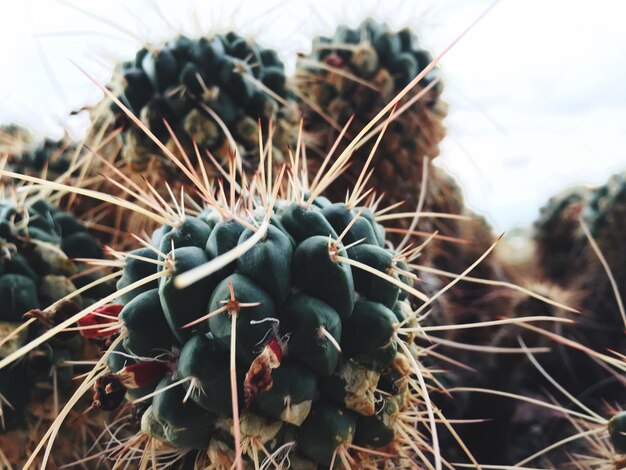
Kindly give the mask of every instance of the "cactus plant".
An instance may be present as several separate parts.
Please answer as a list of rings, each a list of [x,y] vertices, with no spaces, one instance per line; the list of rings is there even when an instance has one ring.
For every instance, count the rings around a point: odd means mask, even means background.
[[[287,89],[283,63],[274,50],[265,48],[233,32],[194,39],[180,36],[160,46],[147,46],[138,51],[134,60],[124,62],[119,71],[122,89],[119,97],[157,138],[167,143],[171,150],[180,155],[180,144],[188,155],[195,156],[192,140],[199,146],[202,160],[207,159],[204,151],[209,150],[217,159],[225,160],[236,148],[243,157],[257,155],[259,143],[258,121],[262,125],[263,139],[267,139],[272,125],[271,136],[276,160],[287,160],[287,147],[292,143],[300,117]],[[145,166],[156,156],[162,169],[172,169],[172,176],[179,170],[167,159],[158,159],[160,150],[142,131],[133,124],[117,105],[113,106],[116,127],[124,126],[122,154],[126,161],[137,166]]]
[[[4,359],[94,301],[94,297],[103,296],[109,292],[105,282],[98,282],[99,275],[74,262],[72,258],[103,258],[102,248],[74,216],[35,196],[31,196],[21,203],[7,199],[0,200],[0,246],[2,254],[0,262],[0,294],[2,301],[0,312],[0,324],[3,340],[0,355]],[[25,463],[29,444],[41,434],[40,422],[51,422],[58,406],[71,395],[73,368],[66,361],[89,358],[89,348],[79,331],[69,331],[41,344],[7,368],[0,369],[0,411],[3,448],[14,453],[10,459],[14,464]],[[64,460],[58,454],[55,461]]]
[[[540,215],[534,226],[534,237],[537,248],[537,259],[541,262],[542,273],[546,278],[561,285],[566,285],[579,274],[582,267],[581,256],[587,244],[580,228],[579,218],[589,202],[593,192],[591,188],[582,185],[569,188],[550,198],[548,202],[540,211]]]
[[[609,347],[618,350],[623,349],[624,339],[623,331],[626,320],[622,312],[623,294],[626,289],[626,274],[623,267],[626,262],[623,249],[625,228],[623,224],[626,204],[626,174],[622,173],[612,176],[607,183],[595,188],[578,187],[563,193],[550,200],[537,224],[538,263],[545,273],[565,288],[580,293],[580,305],[584,314],[579,320],[579,341],[588,347],[599,350]],[[609,276],[615,281],[616,292]]]
[[[427,389],[438,383],[421,357],[428,352],[415,342],[416,318],[433,301],[414,287],[408,262],[419,253],[416,247],[395,253],[370,208],[361,204],[362,196],[357,190],[346,203],[334,203],[320,195],[337,175],[331,171],[309,186],[305,179],[291,177],[287,185],[284,166],[274,182],[271,147],[252,181],[236,181],[234,164],[225,189],[192,181],[205,204],[187,209],[175,201],[177,211],[155,206],[152,212],[110,196],[92,194],[100,199],[127,206],[165,224],[153,233],[149,244],[125,254],[126,264],[116,292],[94,304],[96,308],[114,300],[124,305],[119,316],[119,335],[105,355],[107,370],[89,375],[81,391],[94,387],[94,406],[108,411],[121,405],[125,395],[137,404],[145,403],[140,412],[140,428],[132,440],[164,450],[153,456],[164,465],[190,454],[199,466],[272,465],[286,454],[306,467],[331,466],[350,460],[371,469],[386,459],[389,465],[417,465],[421,462],[442,461],[435,428],[435,412]],[[306,175],[301,166],[307,162],[299,153],[293,157],[290,175]],[[114,455],[124,454],[128,446],[123,443],[110,449]],[[424,424],[416,424],[411,417],[416,412],[425,414]],[[73,321],[91,312],[91,307],[66,320]],[[424,452],[419,445],[431,433],[434,443],[424,442]],[[49,334],[61,333],[65,325],[57,325]]]
[[[410,398],[408,358],[399,349],[396,331],[408,307],[397,284],[404,286],[394,253],[383,247],[382,227],[359,215],[361,208],[304,195],[296,200],[278,198],[273,205],[260,201],[235,213],[224,212],[224,208],[208,208],[198,217],[188,216],[175,227],[158,231],[152,238],[154,252],[168,253],[161,266],[153,262],[150,275],[163,274],[157,286],[128,299],[120,316],[125,334],[119,350],[132,357],[132,364],[113,353],[109,357],[111,372],[123,378],[133,369],[151,369],[155,360],[167,363],[149,383],[138,383],[128,391],[135,398],[155,393],[141,420],[141,432],[175,447],[201,449],[218,446],[234,459],[238,432],[247,461],[259,463],[259,455],[293,441],[304,459],[326,466],[348,454],[352,444],[377,449],[406,445],[398,429],[400,417],[417,397]],[[200,281],[176,291],[175,283],[178,276],[232,251],[241,253],[237,260],[224,265]],[[133,263],[128,265],[118,287],[122,288],[141,276]],[[390,276],[394,283],[365,271],[353,271],[353,261]],[[244,402],[243,411],[231,409],[232,395]],[[383,391],[381,383],[393,380],[397,385]],[[242,250],[250,240],[256,243],[247,251]],[[149,335],[145,331],[147,321],[151,322]],[[361,457],[368,462],[367,450]],[[349,247],[363,237],[361,244]]]
[[[577,287],[587,293],[583,305],[593,316],[595,321],[610,328],[612,336],[621,339],[619,345],[624,338],[623,331],[626,322],[623,311],[624,295],[626,291],[626,253],[623,248],[626,241],[626,227],[624,222],[626,218],[626,171],[612,176],[606,184],[597,188],[584,210],[582,215],[588,226],[591,235],[604,259],[619,291],[616,293],[596,253],[589,246],[583,260],[592,271],[587,270],[584,276],[579,277]],[[611,345],[617,344],[611,341]]]
[[[420,46],[416,35],[408,28],[397,32],[373,19],[368,19],[354,29],[344,25],[338,27],[332,37],[320,36],[314,40],[311,54],[300,57],[296,74],[296,89],[305,113],[305,128],[310,135],[312,149],[322,149],[317,154],[324,156],[335,141],[336,133],[344,127],[350,118],[355,116],[347,131],[348,136],[358,133],[395,96],[415,77],[426,69],[432,61],[431,53]],[[439,153],[439,144],[445,132],[442,122],[447,108],[441,98],[442,87],[440,72],[436,69],[431,69],[412,92],[420,98],[415,102],[406,97],[398,103],[401,111],[390,123],[380,143],[381,152],[374,156],[371,183],[386,193],[388,203],[415,199],[422,179],[423,161],[426,156],[433,160]],[[330,188],[333,198],[343,198],[347,190],[354,185],[367,159],[374,139],[369,144],[363,139],[342,180]],[[321,162],[311,158],[312,164],[319,167]]]
[[[0,129],[0,153],[8,155],[8,168],[21,173],[36,176],[43,175],[50,179],[55,179],[65,173],[70,169],[76,148],[72,144],[67,136],[59,140],[48,138],[38,141],[30,131],[22,127],[10,125]]]

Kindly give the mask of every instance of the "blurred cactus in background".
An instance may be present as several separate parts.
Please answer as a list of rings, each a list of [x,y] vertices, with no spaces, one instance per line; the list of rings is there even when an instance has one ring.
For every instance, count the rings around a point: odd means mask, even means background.
[[[179,155],[182,148],[195,162],[194,142],[199,146],[201,160],[209,160],[205,152],[209,151],[219,161],[224,162],[236,148],[251,169],[257,162],[248,162],[248,157],[258,154],[260,132],[257,125],[260,121],[263,140],[271,136],[276,160],[280,162],[287,160],[287,147],[294,142],[300,117],[298,110],[288,91],[284,66],[276,51],[264,48],[234,32],[212,36],[192,39],[182,35],[160,46],[148,46],[138,51],[134,60],[123,63],[119,71],[121,90],[120,99],[160,141],[164,142],[170,150]],[[148,164],[155,157],[173,171],[172,176],[179,171],[172,163],[159,157],[162,152],[146,134],[128,119],[125,113],[114,105],[115,126],[123,126],[122,155],[127,162],[140,167]]]
[[[299,56],[295,80],[295,89],[304,111],[306,131],[310,134],[311,160],[325,155],[334,143],[339,132],[353,116],[344,141],[339,142],[340,150],[407,85],[430,65],[433,58],[429,51],[420,46],[416,35],[408,28],[397,32],[370,17],[354,30],[346,25],[339,26],[332,37],[321,36],[314,39],[311,54]],[[440,71],[436,68],[428,72],[416,87],[398,103],[397,116],[390,123],[373,158],[371,184],[386,195],[386,201],[390,204],[403,200],[413,201],[419,192],[424,158],[434,159],[439,153],[439,144],[445,133],[442,121],[446,113],[446,106],[440,97],[443,87]],[[372,131],[368,140],[361,140],[350,166],[341,180],[330,189],[334,197],[343,198],[347,190],[355,184],[379,132]]]

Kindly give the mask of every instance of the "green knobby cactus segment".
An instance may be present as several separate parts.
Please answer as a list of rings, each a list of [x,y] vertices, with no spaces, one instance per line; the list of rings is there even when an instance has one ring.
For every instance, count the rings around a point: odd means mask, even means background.
[[[626,412],[622,411],[611,418],[608,423],[608,428],[610,440],[616,453],[621,454],[626,454]]]
[[[55,179],[69,170],[77,147],[71,142],[67,136],[59,140],[48,138],[38,141],[34,135],[27,129],[17,126],[1,126],[0,131],[0,153],[8,155],[7,169],[23,174],[35,176],[41,176],[45,175],[47,179]]]
[[[211,37],[191,38],[180,36],[160,46],[143,48],[137,52],[135,59],[122,64],[120,72],[123,89],[119,97],[155,136],[177,153],[178,149],[163,121],[167,122],[189,154],[193,155],[192,138],[202,150],[206,149],[221,158],[227,158],[231,151],[231,137],[243,156],[248,156],[257,151],[259,134],[257,123],[261,123],[265,136],[272,122],[275,157],[287,154],[300,118],[287,88],[284,66],[275,51],[265,48],[232,32]],[[131,164],[145,164],[160,152],[154,143],[129,121],[117,106],[113,106],[117,124],[124,124],[122,156]]]
[[[110,371],[124,375],[126,365],[147,366],[154,360],[169,363],[158,381],[128,387],[131,398],[144,397],[150,405],[141,422],[142,433],[174,448],[204,449],[217,460],[220,451],[233,454],[234,430],[225,424],[238,416],[245,461],[258,463],[260,449],[278,448],[292,440],[298,454],[310,462],[325,465],[351,446],[356,434],[366,448],[384,448],[399,439],[393,424],[410,392],[406,385],[383,391],[378,388],[381,377],[397,373],[398,349],[396,331],[401,321],[395,312],[413,313],[408,301],[399,299],[401,287],[375,275],[378,271],[400,282],[403,275],[395,270],[401,260],[404,270],[408,264],[384,246],[384,231],[371,212],[341,204],[330,204],[325,200],[292,202],[279,198],[261,220],[254,211],[242,210],[233,218],[208,206],[199,217],[186,215],[177,226],[158,229],[153,236],[154,253],[166,254],[147,256],[141,261],[129,256],[119,287],[161,272],[158,288],[142,288],[122,296],[125,305],[120,315],[124,337],[120,347],[109,356]],[[222,263],[201,280],[184,286],[176,284],[180,276],[250,244],[236,259]],[[353,259],[374,271],[359,271],[348,262]],[[240,405],[235,417],[232,402],[235,392]],[[260,226],[266,224],[262,237],[258,238]],[[132,360],[119,358],[126,351]],[[395,377],[401,382],[407,371]],[[143,247],[131,254],[146,253]],[[238,390],[232,390],[234,376]]]
[[[416,36],[409,28],[394,32],[386,25],[369,18],[354,29],[344,25],[338,27],[332,37],[318,36],[313,42],[312,53],[301,56],[297,65],[296,84],[305,114],[305,128],[325,152],[329,150],[337,135],[337,130],[343,128],[353,114],[355,119],[348,130],[348,135],[355,135],[394,97],[431,63],[433,56],[420,45]],[[439,153],[438,145],[445,133],[442,121],[447,109],[441,98],[442,85],[439,69],[434,69],[427,73],[411,96],[430,85],[424,96],[411,105],[391,122],[380,144],[381,151],[374,157],[373,165],[376,169],[370,180],[374,185],[384,188],[390,203],[414,197],[420,185],[424,157],[435,158]],[[356,155],[340,184],[335,185],[329,190],[337,197],[342,197],[354,184],[370,152],[370,145],[356,151]],[[409,102],[405,97],[399,105]]]
[[[0,203],[0,297],[2,301],[0,308],[1,338],[12,338],[0,348],[0,359],[6,357],[83,307],[93,303],[95,298],[106,295],[111,286],[100,285],[73,297],[72,301],[55,304],[67,295],[97,279],[98,275],[88,272],[80,273],[87,269],[70,258],[102,258],[104,252],[98,243],[75,217],[42,200],[28,201],[22,205],[3,199]],[[26,408],[33,399],[43,400],[51,396],[52,374],[56,375],[58,389],[71,388],[72,378],[72,367],[56,368],[57,363],[80,357],[84,343],[82,336],[76,331],[67,331],[44,343],[16,362],[0,370],[0,404],[5,423],[4,430],[23,424],[28,418]],[[41,321],[33,322],[18,334],[13,333],[20,327],[26,314]]]

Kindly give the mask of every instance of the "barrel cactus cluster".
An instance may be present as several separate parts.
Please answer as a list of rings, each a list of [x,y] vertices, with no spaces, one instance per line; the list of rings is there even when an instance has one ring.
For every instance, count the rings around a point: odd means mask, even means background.
[[[459,182],[433,162],[445,133],[442,71],[410,28],[395,30],[371,17],[357,25],[340,25],[331,36],[316,36],[309,52],[299,54],[291,74],[279,53],[233,31],[199,37],[181,35],[144,47],[116,67],[104,100],[91,109],[92,125],[83,142],[37,140],[17,125],[0,128],[2,199],[0,203],[0,466],[9,468],[270,469],[320,469],[567,468],[626,468],[626,421],[623,398],[623,322],[618,290],[625,291],[626,176],[617,174],[604,187],[577,187],[550,199],[535,225],[533,270],[521,272],[494,250],[498,240],[488,222],[467,206]],[[573,412],[544,391],[555,384],[579,412]]]

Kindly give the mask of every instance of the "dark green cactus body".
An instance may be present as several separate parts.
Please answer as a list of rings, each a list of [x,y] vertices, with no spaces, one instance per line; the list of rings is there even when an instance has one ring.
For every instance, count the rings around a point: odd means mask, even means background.
[[[258,303],[258,305],[240,309],[236,314],[236,354],[242,361],[251,362],[255,355],[257,349],[264,339],[273,322],[279,322],[277,310],[269,294],[244,275],[238,274],[233,274],[222,281],[214,290],[208,311],[215,311],[231,299],[230,285],[233,288],[237,301],[243,303]],[[216,339],[222,343],[225,348],[229,348],[231,343],[231,336],[232,324],[230,311],[223,314],[214,316],[208,321],[211,332],[215,335]]]
[[[293,264],[295,285],[306,293],[325,301],[335,309],[343,320],[351,315],[354,304],[354,285],[350,266],[335,262],[329,254],[329,238],[322,236],[313,236],[305,240],[299,245],[294,254]]]
[[[285,103],[291,99],[286,87],[286,79],[283,65],[274,51],[264,49],[234,33],[194,39],[181,36],[157,48],[140,50],[133,61],[124,62],[121,67],[123,91],[119,97],[144,123],[158,138],[175,150],[175,145],[162,119],[166,119],[176,135],[189,152],[193,153],[192,138],[203,149],[207,149],[219,157],[228,158],[230,144],[221,126],[225,125],[243,156],[258,150],[257,122],[260,121],[266,133],[272,120],[274,127],[273,144],[276,148],[275,156],[285,155],[295,133],[299,119],[295,107]],[[153,153],[159,153],[157,147],[145,136],[137,132],[123,112],[114,105],[116,120],[125,124],[128,129],[123,132],[123,156],[132,164],[145,164]],[[164,161],[165,167],[176,168]],[[211,114],[216,113],[220,123]]]
[[[73,261],[72,257],[102,257],[104,251],[76,218],[43,200],[28,201],[20,208],[11,201],[3,200],[0,205],[0,338],[4,338],[21,325],[25,314],[30,313],[36,317],[46,317],[54,325],[93,302],[102,294],[107,295],[112,292],[112,286],[105,284],[96,290],[88,290],[73,298],[71,303],[60,303],[54,308],[44,311],[67,295],[75,291],[78,285],[84,285],[98,278],[97,274],[85,275],[82,271],[86,268]],[[6,417],[6,427],[0,433],[31,420],[35,402],[44,402],[53,395],[53,375],[58,387],[58,399],[66,399],[66,391],[72,390],[72,377],[75,372],[71,366],[57,367],[60,363],[83,358],[85,340],[77,331],[65,331],[35,348],[28,354],[0,371],[0,393],[11,405],[1,404]],[[0,349],[0,357],[5,357],[48,330],[50,326],[41,321],[36,321]],[[21,417],[18,421],[12,417],[13,412]]]
[[[622,454],[626,454],[626,412],[620,412],[611,418],[608,423],[608,428],[610,439],[616,453]]]
[[[181,385],[166,390],[156,395],[152,402],[152,414],[162,427],[162,436],[175,447],[201,449],[208,445],[214,427],[215,415],[201,408],[192,400],[184,401],[185,390]],[[174,380],[170,377],[164,377],[156,388],[157,391],[172,384]]]
[[[356,425],[356,416],[350,411],[335,407],[320,401],[315,403],[308,417],[300,427],[298,431],[297,442],[300,450],[307,456],[320,464],[329,465],[338,446],[351,443],[354,436]]]
[[[626,218],[626,171],[612,176],[606,184],[597,188],[584,210],[582,214],[594,239],[607,262],[624,302],[624,293],[626,289]],[[605,325],[611,325],[612,332],[623,341],[623,325],[615,295],[607,276],[596,257],[589,248],[585,260],[586,273],[581,272],[579,288],[588,293],[584,301],[584,307],[593,313],[597,320]]]
[[[579,223],[579,219],[593,194],[592,189],[584,186],[577,186],[566,190],[550,198],[547,204],[541,208],[539,217],[534,226],[534,237],[543,273],[552,281],[564,285],[577,275],[582,266],[581,255],[586,245],[586,241]]]
[[[123,274],[117,282],[117,289],[120,290],[142,279],[151,275],[156,274],[157,270],[157,265],[144,260],[132,257],[127,257],[125,263]],[[129,303],[132,299],[142,293],[153,289],[158,288],[158,281],[155,280],[138,288],[136,288],[120,296],[120,301],[125,304]],[[130,254],[143,258],[147,258],[156,261],[159,257],[155,250],[148,248],[139,248],[130,252]]]
[[[194,246],[189,247],[177,248],[170,253],[175,259],[173,273],[160,279],[159,294],[165,317],[175,337],[181,342],[185,341],[194,330],[182,328],[203,314],[210,297],[212,291],[201,284],[196,284],[183,289],[177,289],[173,284],[173,280],[176,275],[208,262],[209,258],[201,248]],[[201,324],[193,329],[202,329]]]
[[[291,333],[290,344],[290,354],[308,366],[319,375],[328,375],[333,374],[340,356],[339,352],[321,332],[322,327],[339,342],[341,338],[341,321],[337,312],[329,305],[319,299],[302,294],[297,294],[288,302],[283,311],[283,321],[287,330]]]
[[[125,305],[119,316],[120,320],[124,323],[128,335],[124,340],[124,345],[128,351],[137,356],[144,356],[155,357],[160,354],[172,344],[175,340],[162,308],[158,289],[152,289],[137,296]]]
[[[398,304],[400,288],[339,260],[338,256],[365,264],[399,280],[392,255],[384,246],[384,233],[371,214],[359,217],[345,235],[345,240],[361,241],[351,250],[343,250],[344,243],[333,244],[358,211],[320,198],[307,206],[278,199],[266,233],[234,262],[220,268],[205,278],[179,291],[173,284],[176,276],[245,245],[255,233],[235,219],[224,221],[209,209],[200,216],[210,233],[190,245],[170,251],[159,288],[142,292],[127,303],[121,315],[127,336],[123,343],[137,362],[160,351],[172,361],[171,373],[160,384],[183,382],[162,400],[175,409],[174,397],[188,396],[188,402],[216,416],[204,429],[185,411],[165,410],[155,398],[141,425],[144,432],[177,447],[195,448],[201,441],[211,459],[234,455],[232,439],[221,424],[206,444],[213,422],[222,423],[232,415],[231,373],[235,373],[242,434],[278,449],[289,437],[297,442],[298,452],[320,465],[328,465],[338,445],[352,443],[359,415],[373,418],[365,422],[361,440],[368,447],[384,447],[395,438],[392,408],[376,395],[380,378],[396,357],[395,328],[399,320],[391,309]],[[123,279],[136,280],[139,273],[153,273],[157,270],[129,260]],[[168,227],[158,230],[152,241],[164,251],[164,237],[180,229]],[[265,214],[251,211],[241,216],[248,222],[259,227]],[[387,411],[384,416],[374,417],[377,403]],[[391,401],[400,391],[387,391]],[[195,227],[190,216],[182,223]],[[121,367],[109,361],[112,369]]]
[[[38,141],[37,137],[29,130],[19,126],[0,126],[0,153],[8,156],[7,169],[18,173],[40,177],[45,175],[47,179],[52,180],[57,178],[69,170],[77,149],[75,143],[71,142],[67,135],[58,140],[48,138]]]
[[[178,364],[178,374],[183,377],[192,377],[198,381],[198,390],[191,394],[191,398],[201,407],[212,412],[228,416],[232,415],[231,400],[231,391],[229,361],[229,354],[227,349],[211,335],[197,334],[190,338],[182,349]],[[238,367],[238,385],[243,385],[243,367]],[[242,397],[242,389],[237,392]]]
[[[293,425],[300,426],[309,413],[312,403],[315,398],[317,390],[317,380],[313,372],[295,363],[285,362],[272,372],[273,385],[268,391],[260,392],[256,397],[255,402],[261,412],[274,419],[280,420]]]

